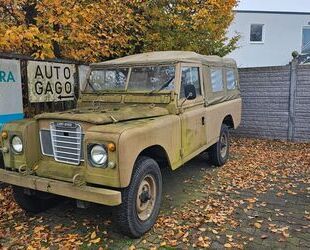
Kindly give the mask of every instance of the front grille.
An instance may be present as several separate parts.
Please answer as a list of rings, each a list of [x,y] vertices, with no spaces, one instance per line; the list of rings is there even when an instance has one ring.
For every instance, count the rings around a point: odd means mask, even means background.
[[[79,124],[70,122],[54,122],[50,124],[50,130],[40,130],[41,149],[43,154],[49,156],[53,156],[56,161],[75,165],[79,165],[83,158],[83,135],[81,126]]]

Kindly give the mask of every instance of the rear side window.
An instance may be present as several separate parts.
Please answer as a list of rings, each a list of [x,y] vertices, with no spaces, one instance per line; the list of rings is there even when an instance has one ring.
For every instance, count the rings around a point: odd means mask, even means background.
[[[220,92],[224,90],[223,80],[223,76],[222,69],[220,68],[212,68],[211,71],[211,77],[212,91],[215,92]]]
[[[201,95],[201,82],[200,78],[199,69],[198,67],[182,67],[181,72],[182,70],[182,74],[181,89],[180,98],[185,98],[184,86],[187,85],[194,85],[196,90],[196,95],[199,96]]]
[[[227,87],[228,90],[232,90],[236,89],[237,85],[237,81],[235,73],[236,72],[232,69],[227,69],[226,71]]]

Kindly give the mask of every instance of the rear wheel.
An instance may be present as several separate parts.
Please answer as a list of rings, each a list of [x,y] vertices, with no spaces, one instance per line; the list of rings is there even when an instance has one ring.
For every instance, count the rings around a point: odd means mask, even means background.
[[[4,162],[2,152],[0,152],[0,169],[4,169]]]
[[[209,155],[212,163],[216,166],[220,166],[224,165],[227,161],[229,157],[229,130],[227,125],[223,124],[221,128],[221,130],[219,140],[217,143],[212,146],[211,147],[209,151]]]
[[[28,189],[20,187],[14,186],[13,187],[13,195],[16,202],[21,208],[28,212],[33,213],[37,213],[42,212],[57,205],[61,199],[60,197],[54,195]]]
[[[140,157],[136,162],[130,186],[122,191],[122,203],[118,208],[115,218],[121,232],[129,237],[136,238],[140,237],[152,228],[155,223],[160,210],[162,191],[162,178],[160,169],[156,161],[148,157]]]

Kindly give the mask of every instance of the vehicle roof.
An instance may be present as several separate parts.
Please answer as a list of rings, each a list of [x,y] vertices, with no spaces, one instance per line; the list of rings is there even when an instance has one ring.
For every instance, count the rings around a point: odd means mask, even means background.
[[[180,62],[187,63],[200,63],[208,65],[221,66],[225,66],[223,65],[229,66],[236,67],[236,62],[232,59],[224,58],[217,56],[207,56],[199,54],[194,52],[186,51],[160,51],[158,52],[152,52],[133,55],[120,58],[103,62],[97,63],[92,64],[91,66],[96,67],[100,67],[119,66],[123,65],[128,66],[132,65],[151,64],[176,63]]]

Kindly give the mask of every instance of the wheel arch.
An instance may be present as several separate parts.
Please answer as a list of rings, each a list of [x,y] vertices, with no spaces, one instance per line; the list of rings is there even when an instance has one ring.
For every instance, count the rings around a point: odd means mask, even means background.
[[[138,155],[136,161],[139,157],[144,156],[149,157],[156,161],[161,169],[164,168],[171,168],[171,165],[169,157],[165,149],[160,145],[152,145],[142,150]]]
[[[132,178],[132,175],[134,172],[135,165],[138,159],[142,156],[149,157],[156,161],[159,166],[161,171],[164,169],[172,169],[171,159],[170,159],[166,149],[162,145],[156,144],[154,145],[149,145],[142,148],[142,147],[138,149],[135,149],[136,152],[130,156],[129,157],[126,165],[121,165],[121,168],[119,169],[120,173],[120,179],[121,187],[124,188],[129,186]]]
[[[222,124],[223,124],[227,125],[229,129],[235,129],[235,125],[232,115],[229,114],[228,116],[227,114],[223,120]]]

